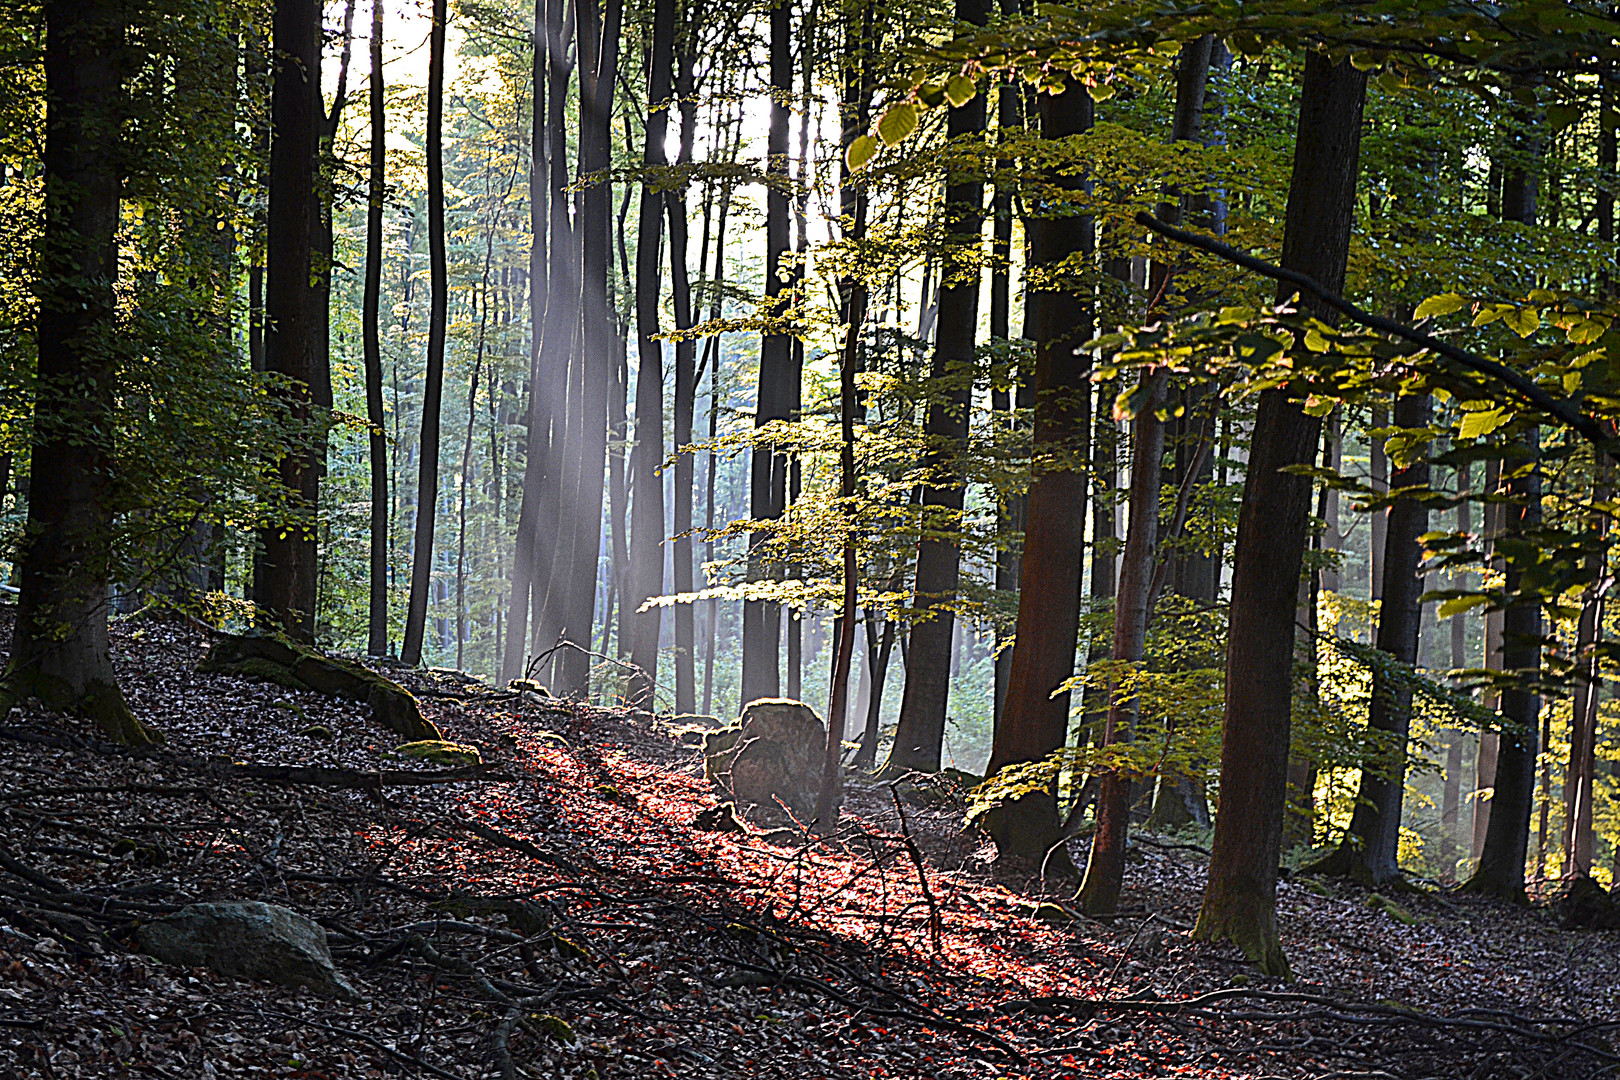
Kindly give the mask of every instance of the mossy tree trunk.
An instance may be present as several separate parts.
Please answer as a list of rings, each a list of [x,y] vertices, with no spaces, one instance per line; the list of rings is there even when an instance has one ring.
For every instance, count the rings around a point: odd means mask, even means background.
[[[51,710],[85,715],[117,742],[148,744],[159,738],[133,717],[123,697],[108,652],[108,589],[115,486],[114,408],[118,371],[114,286],[118,268],[117,230],[120,209],[119,142],[123,108],[119,57],[126,44],[122,5],[114,0],[56,0],[45,5],[46,144],[44,153],[45,219],[36,296],[38,361],[27,526],[20,546],[18,615],[0,706],[32,695]]]

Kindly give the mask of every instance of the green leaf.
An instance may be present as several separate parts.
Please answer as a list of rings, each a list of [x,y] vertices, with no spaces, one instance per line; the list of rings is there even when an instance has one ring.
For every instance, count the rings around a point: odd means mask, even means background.
[[[973,81],[961,75],[954,75],[948,79],[944,89],[944,96],[951,106],[960,108],[973,98],[976,92],[976,87]]]
[[[1539,310],[1533,307],[1522,307],[1504,314],[1503,321],[1522,338],[1527,338],[1541,327],[1541,316]]]
[[[1114,95],[1115,91],[1113,86],[1105,82],[1098,82],[1087,85],[1087,91],[1095,102],[1106,101]]]
[[[1132,420],[1147,406],[1151,396],[1150,387],[1139,383],[1121,393],[1116,400],[1114,408],[1114,419],[1121,422]]]
[[[1455,597],[1441,603],[1437,610],[1437,618],[1448,618],[1474,609],[1488,603],[1489,597],[1479,594]]]
[[[936,108],[945,102],[946,98],[944,89],[934,84],[924,84],[917,88],[917,97],[927,108]]]
[[[1490,434],[1510,421],[1513,416],[1498,408],[1489,410],[1466,413],[1463,418],[1458,437],[1462,439],[1470,439]]]
[[[1466,303],[1463,297],[1455,293],[1445,293],[1425,299],[1417,308],[1414,314],[1415,318],[1420,319],[1451,314],[1462,308]]]
[[[869,134],[863,134],[856,137],[851,143],[846,152],[846,164],[851,171],[859,171],[867,164],[876,153],[878,146],[877,140]]]
[[[1330,343],[1314,326],[1306,330],[1304,341],[1306,348],[1313,352],[1324,353],[1330,349]]]
[[[916,106],[908,102],[901,102],[888,108],[878,121],[877,133],[886,146],[895,146],[913,133],[918,125],[918,114]]]

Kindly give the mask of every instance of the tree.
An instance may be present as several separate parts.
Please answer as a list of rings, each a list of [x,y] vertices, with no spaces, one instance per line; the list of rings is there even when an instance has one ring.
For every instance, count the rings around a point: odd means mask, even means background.
[[[1263,391],[1258,405],[1238,528],[1228,626],[1227,675],[1219,802],[1209,879],[1194,936],[1202,940],[1229,939],[1266,973],[1284,975],[1289,971],[1275,928],[1275,894],[1286,794],[1293,673],[1294,616],[1313,488],[1308,478],[1281,470],[1315,460],[1321,424],[1280,388]],[[1282,266],[1307,274],[1335,293],[1342,290],[1352,224],[1367,76],[1346,59],[1335,63],[1323,52],[1312,50],[1305,61],[1282,253]],[[1321,316],[1332,316],[1319,300],[1307,296],[1302,302]]]
[[[935,343],[930,370],[930,399],[924,431],[927,442],[923,463],[922,534],[918,545],[914,606],[919,612],[912,625],[898,725],[886,770],[939,771],[950,687],[950,665],[961,555],[958,538],[964,499],[961,458],[968,438],[970,397],[974,378],[981,270],[980,249],[984,187],[977,155],[970,165],[963,160],[948,166],[945,197],[947,240],[943,261]],[[949,108],[946,127],[952,154],[967,156],[979,152],[968,144],[983,139],[986,121],[985,95],[975,94],[966,104]],[[984,26],[990,15],[989,0],[956,0],[956,18],[963,22]]]
[[[662,607],[643,604],[648,598],[662,594],[664,521],[663,482],[659,472],[664,460],[663,423],[663,344],[659,337],[659,307],[667,158],[664,147],[673,100],[673,57],[676,19],[675,0],[656,0],[647,84],[647,108],[643,147],[640,207],[635,272],[635,301],[639,366],[636,385],[636,434],[631,460],[630,590],[623,600],[630,606],[632,631],[630,703],[650,709],[657,673]]]
[[[1016,763],[1038,761],[1065,745],[1070,695],[1062,688],[1073,675],[1079,621],[1081,570],[1084,550],[1090,403],[1087,361],[1076,349],[1089,338],[1093,327],[1088,296],[1073,287],[1059,291],[1052,282],[1026,299],[1034,314],[1035,360],[1031,389],[1034,402],[1030,488],[1026,499],[1018,613],[1007,694],[986,770],[992,774]],[[1055,799],[1043,789],[993,811],[984,822],[1002,854],[1039,859],[1051,854],[1050,867],[1070,875],[1073,869],[1062,847]],[[1095,249],[1092,221],[1061,195],[1080,193],[1082,177],[1075,171],[1055,179],[1053,194],[1031,220],[1031,263],[1044,269]],[[1040,96],[1041,137],[1054,143],[1089,130],[1093,119],[1092,98],[1071,80],[1059,94]]]
[[[135,718],[125,702],[108,650],[109,565],[116,484],[112,420],[120,366],[113,284],[117,280],[123,113],[121,55],[126,45],[125,8],[118,0],[45,3],[45,215],[35,290],[37,358],[28,517],[18,559],[20,590],[11,653],[0,690],[0,710],[33,696],[51,710],[84,715],[115,741],[135,745],[159,741],[159,736]]]
[[[320,119],[321,7],[314,0],[275,0],[273,20],[274,60],[271,99],[270,177],[266,231],[267,262],[265,352],[266,371],[280,378],[274,390],[292,420],[310,429],[321,424],[316,407],[320,306],[313,286],[315,231],[319,215],[317,164]],[[260,527],[258,556],[254,567],[253,598],[271,628],[301,640],[313,640],[317,576],[317,533],[314,518],[318,505],[324,440],[308,436],[284,454],[276,466],[287,504],[282,520],[271,520]]]
[[[773,0],[770,9],[768,52],[771,104],[766,153],[766,210],[765,315],[772,320],[761,339],[754,427],[792,419],[792,404],[799,394],[793,377],[791,337],[779,323],[788,313],[782,298],[784,272],[783,259],[788,250],[788,124],[792,89],[791,24],[788,0]],[[780,604],[751,598],[744,603],[741,703],[780,694]],[[750,517],[757,522],[780,519],[786,506],[788,457],[763,443],[752,449],[750,479]],[[763,557],[764,532],[750,533],[749,577],[758,581],[769,573]]]
[[[384,427],[383,378],[380,332],[382,241],[385,191],[386,118],[383,61],[384,0],[373,0],[370,45],[370,135],[366,231],[366,263],[362,319],[371,488],[370,493],[370,540],[367,654],[374,656],[385,655],[388,647],[388,571],[389,477],[387,435]]]
[[[1362,768],[1357,801],[1349,827],[1336,851],[1313,867],[1320,872],[1350,876],[1368,885],[1380,885],[1396,878],[1400,871],[1397,859],[1402,809],[1407,778],[1408,742],[1412,716],[1412,691],[1409,684],[1375,667],[1367,729],[1385,737],[1369,749]],[[1400,665],[1416,665],[1421,624],[1423,581],[1419,571],[1423,548],[1420,538],[1428,531],[1429,510],[1421,498],[1398,498],[1390,507],[1384,530],[1385,548],[1376,647]],[[1425,448],[1419,447],[1413,459],[1398,467],[1388,480],[1391,492],[1428,488],[1431,472]],[[1427,395],[1407,394],[1396,400],[1393,419],[1396,427],[1410,430],[1428,427],[1431,401]]]
[[[431,581],[438,492],[441,405],[443,391],[446,326],[448,315],[448,272],[446,250],[443,161],[443,115],[447,0],[433,0],[430,39],[426,131],[427,193],[430,257],[430,315],[419,446],[419,468],[410,589],[401,661],[410,665],[420,664]]]

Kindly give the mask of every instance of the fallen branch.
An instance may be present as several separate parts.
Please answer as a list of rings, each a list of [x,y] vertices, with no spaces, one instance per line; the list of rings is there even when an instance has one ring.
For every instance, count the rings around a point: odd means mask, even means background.
[[[365,770],[337,767],[264,765],[232,762],[225,770],[228,776],[281,784],[373,790],[391,786],[419,786],[463,782],[514,782],[517,778],[493,765],[476,765],[447,770],[425,771],[401,770]]]

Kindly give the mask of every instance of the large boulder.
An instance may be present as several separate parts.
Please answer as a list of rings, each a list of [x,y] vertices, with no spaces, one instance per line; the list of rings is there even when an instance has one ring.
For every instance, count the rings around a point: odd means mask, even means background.
[[[195,903],[172,915],[140,926],[137,936],[142,950],[163,961],[186,967],[202,967],[222,975],[306,987],[326,995],[359,1000],[360,994],[338,974],[329,951],[324,928],[289,908],[259,902]]]
[[[305,689],[330,696],[346,698],[369,706],[375,719],[385,727],[411,741],[444,739],[438,728],[422,716],[417,699],[401,685],[361,665],[327,656],[314,649],[271,634],[225,635],[214,644],[198,670],[246,676],[271,681],[291,689]]]
[[[820,717],[807,705],[796,700],[777,698],[752,701],[744,709],[738,723],[709,733],[704,740],[706,776],[729,795],[742,815],[756,824],[774,827],[808,823],[814,815],[825,751],[826,729]]]

